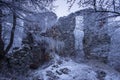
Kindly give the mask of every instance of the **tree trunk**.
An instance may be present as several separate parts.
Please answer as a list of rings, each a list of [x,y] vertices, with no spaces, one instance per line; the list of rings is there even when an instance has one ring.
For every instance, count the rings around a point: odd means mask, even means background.
[[[10,40],[8,45],[5,50],[6,53],[8,53],[12,46],[14,41],[14,34],[16,26],[16,14],[17,13],[13,12],[13,26],[11,32]]]
[[[4,49],[4,43],[2,37],[2,10],[0,10],[0,61],[4,58],[5,54]]]

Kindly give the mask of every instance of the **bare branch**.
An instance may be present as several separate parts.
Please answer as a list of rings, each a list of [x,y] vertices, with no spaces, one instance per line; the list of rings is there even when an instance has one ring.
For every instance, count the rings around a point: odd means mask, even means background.
[[[113,8],[115,12],[115,0],[113,0],[112,4],[113,2]]]
[[[74,1],[70,4],[69,9],[70,10],[75,2],[77,1],[75,0],[73,0]],[[71,1],[72,1],[72,0],[71,0]]]

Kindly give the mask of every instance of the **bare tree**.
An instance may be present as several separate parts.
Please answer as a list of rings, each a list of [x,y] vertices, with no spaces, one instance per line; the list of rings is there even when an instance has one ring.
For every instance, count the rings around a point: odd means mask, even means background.
[[[74,3],[78,1],[79,8],[80,7],[85,7],[90,6],[97,12],[101,12],[112,13],[113,15],[109,17],[113,17],[120,16],[120,0],[67,0],[67,2],[70,6],[68,7],[71,8],[74,4]],[[108,18],[108,17],[107,16],[107,18]]]
[[[55,0],[0,0],[0,60],[2,60],[6,57],[5,56],[9,51],[12,46],[12,45],[14,41],[14,35],[17,23],[17,19],[19,18],[20,19],[25,20],[25,16],[24,18],[23,14],[31,13],[34,14],[34,10],[33,12],[32,10],[29,5],[30,5],[35,8],[41,10],[47,10],[46,6],[47,7]],[[11,25],[12,23],[12,28],[10,34],[10,39],[8,44],[6,48],[5,47],[4,41],[2,37],[3,36],[2,34],[3,30],[2,32],[4,26],[1,24],[4,22],[8,22],[4,19],[7,17],[12,17],[12,21]]]
[[[5,54],[4,49],[4,43],[2,37],[2,21],[1,14],[2,16],[2,11],[0,9],[0,60],[4,59],[3,58],[4,52]]]

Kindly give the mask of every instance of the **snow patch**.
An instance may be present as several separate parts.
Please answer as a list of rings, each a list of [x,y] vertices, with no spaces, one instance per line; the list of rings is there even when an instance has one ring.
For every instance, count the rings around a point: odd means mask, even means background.
[[[79,64],[71,60],[67,59],[68,60],[63,60],[61,65],[60,66],[57,62],[45,69],[40,70],[42,69],[40,69],[36,71],[35,70],[34,76],[37,76],[38,78],[38,75],[41,80],[41,76],[44,80],[49,80],[50,76],[48,75],[47,77],[46,73],[47,75],[47,71],[51,71],[53,74],[54,75],[58,77],[58,79],[53,79],[56,80],[82,80],[86,79],[93,80],[97,80],[96,75],[97,75],[92,69],[92,68],[84,64]],[[65,72],[61,72],[62,69],[65,69],[69,72],[63,73]],[[58,72],[61,74],[56,73]]]

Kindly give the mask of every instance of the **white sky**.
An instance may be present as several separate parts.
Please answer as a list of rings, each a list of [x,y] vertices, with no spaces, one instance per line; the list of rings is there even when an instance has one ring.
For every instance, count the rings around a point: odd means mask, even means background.
[[[55,10],[54,12],[56,13],[58,17],[66,16],[67,15],[71,13],[72,12],[74,12],[81,9],[79,7],[77,4],[77,1],[80,1],[78,0],[76,0],[76,2],[70,10],[69,12],[68,7],[70,5],[67,4],[67,0],[57,0],[57,1],[53,3],[55,4],[53,5],[58,6]]]
[[[56,0],[54,3],[55,6],[57,6],[59,7],[56,7],[54,11],[52,12],[55,12],[58,17],[66,16],[71,13],[77,11],[84,8],[81,7],[80,9],[77,3],[80,1],[78,0],[76,0],[76,1],[70,10],[68,10],[69,4],[67,4],[67,0]],[[89,8],[91,6],[87,5],[89,6],[83,7],[85,8]]]

